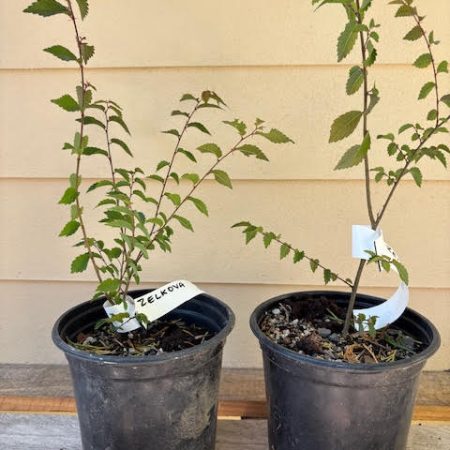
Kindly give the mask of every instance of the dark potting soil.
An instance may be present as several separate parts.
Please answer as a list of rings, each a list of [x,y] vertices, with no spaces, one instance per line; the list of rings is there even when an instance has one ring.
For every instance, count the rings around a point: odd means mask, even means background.
[[[117,333],[110,324],[104,324],[98,329],[92,329],[91,331],[77,334],[75,342],[68,343],[79,349],[101,355],[132,356],[154,355],[186,349],[202,343],[215,335],[207,329],[194,324],[188,324],[181,319],[169,320],[160,319],[149,324],[147,329],[142,328],[126,333]]]
[[[334,300],[323,297],[319,298],[300,300],[290,299],[284,300],[267,312],[260,323],[260,328],[272,341],[300,354],[308,355],[318,359],[345,362],[355,364],[374,364],[382,362],[392,362],[410,357],[423,349],[423,344],[404,332],[393,326],[370,332],[357,331],[349,333],[345,339],[341,334],[346,310],[338,306]]]

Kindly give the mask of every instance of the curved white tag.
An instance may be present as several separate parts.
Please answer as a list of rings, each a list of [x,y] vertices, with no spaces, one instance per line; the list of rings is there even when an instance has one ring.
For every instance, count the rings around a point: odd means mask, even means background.
[[[127,308],[123,303],[117,304],[111,304],[108,300],[104,302],[103,307],[109,317],[113,317],[111,316],[122,313],[128,313],[129,317],[120,322],[118,321],[113,322],[117,332],[122,333],[130,332],[142,326],[137,320],[133,318],[135,315],[135,306],[132,298],[129,295],[127,298]]]
[[[401,282],[395,293],[387,300],[379,305],[370,308],[360,309],[355,309],[353,313],[356,320],[359,314],[364,314],[367,318],[376,316],[375,328],[380,329],[392,323],[400,317],[408,305],[409,299],[409,291],[408,287],[405,283]],[[399,259],[394,250],[384,241],[382,230],[372,230],[369,226],[359,225],[352,225],[352,256],[355,258],[368,260],[371,256],[365,251],[368,250],[374,252],[379,255],[387,256],[394,259]],[[392,264],[391,270],[398,271]],[[363,324],[364,330],[368,329],[367,325]],[[381,265],[378,269],[382,270]]]

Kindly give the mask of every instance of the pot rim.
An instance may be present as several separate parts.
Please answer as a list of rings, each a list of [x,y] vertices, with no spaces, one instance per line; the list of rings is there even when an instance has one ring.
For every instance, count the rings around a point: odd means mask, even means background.
[[[61,337],[59,331],[62,323],[70,314],[83,307],[89,305],[94,305],[105,302],[105,297],[94,300],[85,301],[72,307],[61,315],[54,324],[51,334],[54,344],[67,355],[84,360],[94,360],[101,362],[112,364],[129,364],[133,365],[141,363],[147,363],[151,362],[155,364],[177,359],[181,360],[214,347],[224,341],[235,325],[235,315],[229,306],[220,300],[208,294],[203,293],[184,303],[187,303],[199,297],[207,298],[209,302],[214,303],[224,309],[227,315],[227,322],[223,328],[210,339],[191,348],[158,354],[157,355],[137,356],[99,355],[82,350],[77,349],[64,341]],[[142,295],[155,289],[140,289]],[[181,309],[184,304],[172,311],[175,311],[179,308]],[[136,292],[138,290],[132,290],[130,293]]]
[[[262,348],[268,348],[286,358],[321,368],[325,368],[352,373],[373,373],[398,369],[421,363],[433,355],[438,349],[440,345],[440,336],[438,331],[432,322],[419,313],[407,307],[402,316],[410,317],[423,322],[430,330],[432,337],[430,344],[423,350],[409,358],[397,361],[374,364],[353,364],[342,362],[317,359],[311,356],[300,354],[281,345],[274,342],[262,332],[259,326],[259,320],[262,316],[272,305],[290,297],[295,296],[300,294],[304,295],[329,296],[334,294],[351,296],[350,294],[342,291],[326,290],[311,290],[309,291],[296,291],[283,294],[273,297],[257,306],[252,313],[250,317],[250,327],[253,333],[258,340]],[[365,294],[357,294],[357,300],[369,300],[385,301],[382,298]]]

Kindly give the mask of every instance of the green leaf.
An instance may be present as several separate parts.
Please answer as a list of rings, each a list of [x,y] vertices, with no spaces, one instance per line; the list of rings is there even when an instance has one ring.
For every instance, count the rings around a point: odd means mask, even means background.
[[[349,54],[353,48],[355,44],[357,39],[358,33],[356,30],[357,23],[353,22],[348,22],[344,30],[341,34],[338,39],[337,48],[337,58],[338,62],[342,61]]]
[[[258,233],[258,228],[252,225],[243,231],[246,237],[246,239],[245,241],[246,245],[252,240],[255,238]]]
[[[238,119],[234,119],[233,121],[223,121],[223,123],[231,126],[236,129],[241,136],[244,136],[246,132],[246,124],[242,121]]]
[[[23,12],[28,13],[37,14],[41,16],[46,17],[52,16],[58,14],[68,14],[69,12],[68,8],[63,5],[55,0],[37,0],[25,9],[24,8]]]
[[[170,193],[168,192],[164,194],[175,206],[179,206],[181,203],[181,199],[180,195],[175,193]]]
[[[89,187],[86,192],[90,192],[100,187],[107,186],[112,186],[112,181],[108,180],[100,180],[102,181],[95,182],[89,186]]]
[[[197,101],[197,98],[190,94],[185,94],[181,97],[180,102],[185,101],[194,100],[192,101]]]
[[[159,162],[156,169],[158,171],[167,166],[170,165],[169,161],[163,160]]]
[[[51,100],[51,102],[57,105],[66,111],[71,112],[79,111],[79,106],[75,99],[72,96],[68,95],[64,95],[56,99]]]
[[[84,19],[87,15],[89,11],[89,9],[88,0],[76,0],[80,11],[81,18]]]
[[[435,83],[433,82],[428,82],[424,84],[421,89],[418,98],[419,100],[424,99],[425,99],[434,88],[435,87]]]
[[[184,155],[193,162],[197,162],[197,161],[194,155],[189,151],[182,148],[179,148],[178,151],[178,153],[182,153]]]
[[[397,11],[395,15],[395,17],[401,17],[414,16],[415,12],[416,14],[416,9],[408,5],[402,5]]]
[[[448,67],[448,63],[447,61],[443,61],[438,65],[437,69],[437,73],[447,73],[449,72]]]
[[[371,142],[370,134],[367,133],[361,145],[352,146],[349,150],[346,151],[334,169],[337,170],[349,168],[357,165],[361,163],[370,148]]]
[[[117,219],[106,222],[105,223],[105,224],[114,228],[125,228],[131,231],[133,231],[133,227],[127,220],[121,219]]]
[[[111,139],[111,143],[115,144],[121,147],[129,156],[133,156],[127,144],[121,140],[116,138],[112,138],[114,139]]]
[[[47,52],[64,61],[77,61],[77,58],[71,51],[64,47],[60,45],[57,45],[44,49],[45,52]]]
[[[198,174],[194,173],[184,173],[181,178],[184,179],[190,180],[194,185],[198,183],[200,178]]]
[[[423,178],[422,174],[419,168],[418,167],[414,167],[409,170],[409,171],[413,178],[415,182],[418,187],[421,187]]]
[[[85,64],[87,64],[90,58],[94,55],[95,51],[95,50],[94,46],[86,44],[87,43],[82,43],[81,46],[81,52],[82,58]]]
[[[84,271],[87,267],[89,260],[89,253],[85,253],[78,256],[72,261],[71,266],[71,273],[79,273]]]
[[[280,259],[282,259],[286,257],[290,252],[290,250],[291,250],[289,245],[285,243],[283,243],[280,248]]]
[[[300,262],[305,256],[305,252],[303,251],[296,250],[294,251],[293,262],[294,264]]]
[[[86,116],[83,118],[81,118],[75,119],[79,122],[83,122],[84,125],[96,125],[103,129],[105,129],[105,125],[99,120],[92,116]]]
[[[192,225],[190,221],[184,217],[177,215],[172,216],[185,228],[191,231],[194,231]]]
[[[364,77],[363,75],[364,73],[361,67],[357,66],[353,66],[350,70],[348,80],[346,86],[346,92],[349,96],[357,92],[361,86],[363,82]]]
[[[65,225],[59,234],[60,237],[73,235],[77,231],[80,226],[79,222],[75,220],[71,220]]]
[[[314,273],[318,267],[319,265],[319,260],[315,259],[311,259],[310,262],[310,267],[312,272]]]
[[[201,200],[197,198],[192,197],[188,197],[188,200],[192,202],[199,211],[205,215],[208,216],[208,210],[206,204]]]
[[[414,41],[422,37],[423,34],[420,26],[416,26],[410,30],[404,37],[403,39],[411,41]]]
[[[82,154],[88,156],[92,155],[99,154],[106,156],[108,156],[108,152],[106,150],[95,147],[85,147]]]
[[[171,116],[182,116],[189,117],[189,113],[183,111],[177,110],[175,110],[171,112]]]
[[[269,160],[259,147],[249,144],[245,144],[235,149],[239,151],[247,157],[254,156],[258,159],[266,161],[270,161]]]
[[[114,122],[118,124],[125,130],[127,134],[131,135],[130,131],[129,131],[128,127],[125,123],[122,118],[116,115],[112,115],[114,116],[110,116],[109,119],[110,122]]]
[[[179,134],[178,130],[174,129],[172,129],[168,130],[162,131],[163,134],[170,134],[176,136],[178,138],[180,138],[180,132]]]
[[[222,152],[219,146],[213,143],[206,143],[196,148],[202,153],[209,153],[213,154],[218,158],[222,157]]]
[[[196,122],[192,122],[188,124],[188,127],[192,127],[197,129],[204,133],[209,135],[211,134],[208,130],[202,123]]]
[[[363,114],[361,111],[350,111],[338,117],[332,124],[330,133],[329,142],[336,142],[341,140],[351,135],[356,128]]]
[[[435,109],[431,110],[430,110],[427,116],[427,120],[434,120],[436,119],[438,115],[438,111]]]
[[[254,134],[256,134],[264,137],[273,143],[294,143],[294,141],[292,140],[278,129],[272,128],[269,132],[265,132],[259,131]]]
[[[116,279],[106,279],[99,284],[96,289],[97,292],[101,292],[108,293],[116,291],[120,286],[120,280]]]
[[[405,124],[400,127],[398,133],[400,134],[409,129],[414,127],[414,125],[409,123],[407,124]]]
[[[65,190],[65,191],[58,203],[61,204],[67,204],[67,205],[72,203],[76,200],[78,196],[78,192],[75,188],[71,187],[70,187]]]
[[[392,263],[396,268],[398,272],[400,278],[404,283],[408,285],[409,283],[409,276],[407,270],[399,261],[394,259],[393,261],[392,259]]]
[[[263,236],[263,243],[265,248],[268,248],[274,238],[276,237],[274,233],[270,232],[265,232]]]
[[[450,108],[450,94],[448,94],[441,97],[440,101],[444,103],[446,106]]]
[[[232,188],[232,184],[230,179],[227,173],[224,171],[216,169],[212,172],[216,181],[221,184],[227,187]]]
[[[432,60],[431,54],[427,53],[425,53],[418,57],[414,63],[413,64],[415,67],[420,68],[425,68],[429,66],[431,64]]]

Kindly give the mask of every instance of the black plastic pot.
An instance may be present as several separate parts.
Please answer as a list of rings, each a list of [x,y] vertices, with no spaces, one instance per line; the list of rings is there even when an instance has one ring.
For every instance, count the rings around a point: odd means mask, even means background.
[[[213,450],[215,446],[218,395],[223,345],[234,324],[234,315],[230,308],[220,301],[208,295],[201,295],[182,305],[167,316],[203,326],[217,334],[208,341],[189,349],[154,356],[138,357],[101,356],[78,350],[66,343],[66,337],[73,340],[78,333],[88,329],[100,318],[105,316],[102,306],[103,300],[82,303],[66,312],[55,324],[52,334],[53,341],[65,354],[68,360],[72,376],[84,450]],[[130,293],[134,297],[142,295],[149,290],[137,290]]]
[[[266,311],[272,308],[282,300],[326,297],[335,299],[341,307],[347,304],[350,295],[342,292],[314,291],[285,294],[269,300],[257,307],[250,319],[251,330],[259,340],[263,353],[267,397],[269,410],[268,429],[270,450],[396,450],[405,449],[417,388],[419,375],[427,359],[436,352],[440,344],[440,337],[435,327],[424,317],[408,308],[395,325],[427,345],[423,351],[408,359],[391,363],[349,365],[345,363],[325,361],[298,354],[275,343],[262,333],[259,324]],[[384,301],[378,298],[360,294],[357,298],[357,307],[369,307]]]

